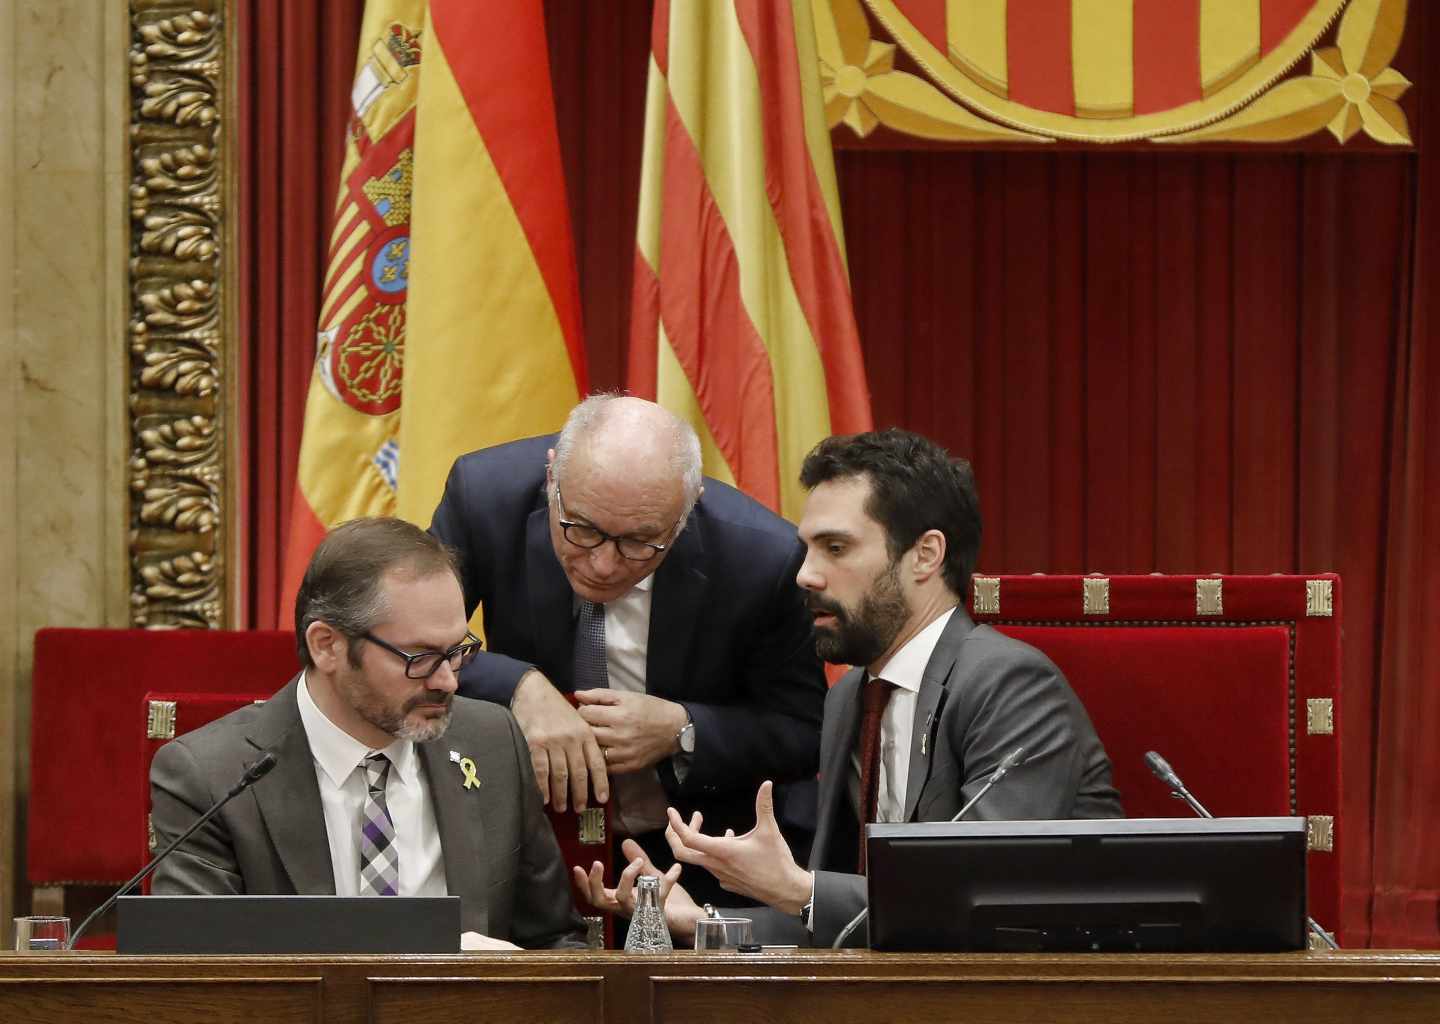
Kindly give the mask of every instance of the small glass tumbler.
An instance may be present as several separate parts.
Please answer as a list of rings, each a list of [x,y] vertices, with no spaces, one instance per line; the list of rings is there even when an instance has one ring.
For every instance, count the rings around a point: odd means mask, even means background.
[[[673,945],[660,900],[660,878],[652,875],[642,875],[635,882],[635,908],[626,938],[624,950],[628,953],[642,953],[673,952]]]
[[[19,952],[52,952],[66,950],[70,935],[70,918],[62,916],[29,916],[14,918],[15,938],[14,949]]]
[[[705,917],[697,921],[694,946],[697,951],[735,950],[742,946],[753,945],[753,931],[751,918],[731,917]]]

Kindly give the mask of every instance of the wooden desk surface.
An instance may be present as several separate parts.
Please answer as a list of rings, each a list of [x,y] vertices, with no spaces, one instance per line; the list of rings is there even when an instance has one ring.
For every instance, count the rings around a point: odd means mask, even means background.
[[[654,1021],[837,1024],[864,1021],[1062,1022],[1069,1024],[1124,1022],[1273,1024],[1390,1021],[1435,1024],[1440,1020],[1440,952],[1357,952],[1262,955],[919,955],[858,952],[790,951],[747,956],[680,953],[655,958],[608,953],[471,954],[410,957],[130,957],[74,954],[0,955],[0,1021],[268,1024],[279,1021],[348,1024],[424,1021],[445,1024],[474,1021],[585,1022],[613,1024]]]

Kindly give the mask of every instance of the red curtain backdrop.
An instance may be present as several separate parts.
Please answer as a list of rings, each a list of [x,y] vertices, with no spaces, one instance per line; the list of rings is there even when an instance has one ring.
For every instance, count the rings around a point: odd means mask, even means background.
[[[236,431],[237,471],[232,486],[237,509],[231,521],[242,551],[232,572],[236,628],[290,628],[292,624],[277,621],[284,546],[283,531],[290,517],[306,395],[314,356],[320,290],[343,145],[363,4],[360,0],[315,0],[303,4],[281,0],[231,0],[228,6],[235,57],[237,208],[230,231],[241,299],[236,302]]]
[[[1440,825],[1431,809],[1440,783],[1440,745],[1429,741],[1440,715],[1440,398],[1440,328],[1425,284],[1440,265],[1440,161],[1424,147],[1419,152],[977,151],[846,148],[836,155],[851,272],[876,421],[923,431],[975,462],[987,524],[981,564],[989,572],[1338,572],[1344,577],[1344,698],[1339,714],[1344,763],[1345,937],[1354,945],[1440,946]],[[281,541],[314,342],[315,304],[358,31],[360,0],[299,4],[238,0],[241,193],[242,511],[237,523],[249,544],[241,625],[273,625]],[[591,384],[610,388],[622,382],[650,18],[648,4],[589,5],[554,0],[547,8],[559,128],[576,235]],[[1410,40],[1398,66],[1418,81],[1411,123],[1419,140],[1440,140],[1440,68],[1420,58],[1440,40],[1440,11],[1412,4]],[[1202,797],[1223,813],[1224,793]]]

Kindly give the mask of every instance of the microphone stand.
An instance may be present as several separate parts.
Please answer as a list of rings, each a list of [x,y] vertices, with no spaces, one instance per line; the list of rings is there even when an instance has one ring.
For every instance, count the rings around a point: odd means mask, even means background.
[[[1183,800],[1198,817],[1214,820],[1215,816],[1204,807],[1189,791],[1180,778],[1160,756],[1153,751],[1146,754],[1147,763],[1155,775],[1172,788],[1170,794],[1172,798]],[[1314,918],[1306,915],[1307,929],[1321,940],[1329,949],[1337,951],[1341,948],[1333,934],[1325,930]]]
[[[115,905],[119,898],[129,892],[154,870],[157,865],[212,818],[230,801],[270,771],[277,762],[275,755],[267,751],[248,768],[239,782],[185,831],[170,843],[138,872],[84,919],[72,935],[65,949],[73,950],[81,937],[93,922]]]
[[[956,823],[977,804],[997,783],[1003,779],[1010,769],[1019,763],[1025,752],[1025,746],[1020,746],[1011,751],[997,766],[983,787],[949,820]],[[832,950],[838,950],[853,933],[868,917],[868,906],[866,906],[842,929],[832,944]]]

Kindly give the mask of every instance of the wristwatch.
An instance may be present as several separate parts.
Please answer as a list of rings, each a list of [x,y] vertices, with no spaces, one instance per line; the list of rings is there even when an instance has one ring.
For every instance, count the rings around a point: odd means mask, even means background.
[[[687,754],[693,754],[695,749],[695,728],[693,719],[688,721],[675,736],[681,752]]]

